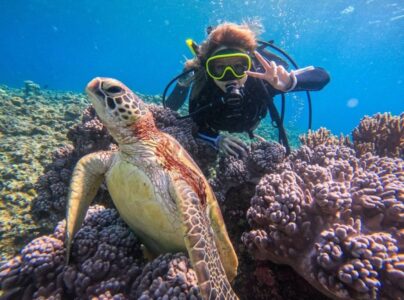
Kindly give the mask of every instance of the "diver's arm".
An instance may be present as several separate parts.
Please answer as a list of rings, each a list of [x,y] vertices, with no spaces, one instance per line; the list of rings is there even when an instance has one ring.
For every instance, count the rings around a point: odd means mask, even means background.
[[[227,155],[231,155],[237,157],[246,157],[248,152],[248,148],[245,143],[241,140],[228,134],[227,136],[216,133],[215,136],[206,134],[206,132],[198,132],[195,138],[205,142],[217,150]]]
[[[320,90],[330,81],[330,77],[327,71],[320,67],[316,67],[311,66],[299,69],[292,71],[294,75],[291,86],[284,92],[308,91],[316,91]]]
[[[246,71],[245,73],[249,76],[264,80],[269,92],[273,96],[281,93],[299,91],[314,91],[322,89],[330,80],[329,74],[322,68],[310,66],[308,67],[295,70],[288,72],[282,65],[278,65],[273,61],[268,61],[259,53],[256,50],[254,53],[262,67],[258,67],[253,71]]]
[[[195,138],[196,139],[206,143],[210,146],[217,150],[219,150],[219,144],[220,140],[222,137],[217,130],[215,130],[208,125],[206,121],[206,119],[205,120],[200,118],[193,118],[194,122],[198,125],[198,130],[194,136]],[[205,118],[207,118],[206,114]]]

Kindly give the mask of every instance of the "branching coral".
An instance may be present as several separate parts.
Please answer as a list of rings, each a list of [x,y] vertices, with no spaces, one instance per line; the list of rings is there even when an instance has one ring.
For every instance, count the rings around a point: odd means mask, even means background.
[[[380,114],[380,113],[370,117],[366,116],[361,121],[359,125],[352,133],[355,149],[360,156],[368,152],[370,152],[381,156],[398,157],[404,159],[404,112],[399,116],[393,116],[389,113]]]
[[[286,154],[285,148],[278,143],[272,142],[256,142],[251,144],[251,149],[247,164],[251,173],[259,176],[265,173],[270,173],[281,167],[281,163],[284,161]]]
[[[321,128],[316,131],[310,131],[306,134],[299,137],[302,144],[314,149],[318,145],[342,145],[354,148],[358,157],[363,155],[368,152],[381,156],[395,157],[404,159],[404,112],[399,116],[394,116],[389,113],[378,113],[371,117],[366,116],[362,119],[357,127],[352,131],[353,145],[350,141],[348,137],[342,135],[339,137],[332,135],[330,131],[325,128]]]
[[[259,183],[247,214],[249,222],[254,229],[242,236],[243,241],[253,255],[258,259],[269,259],[276,262],[289,264],[317,288],[330,296],[340,298],[375,299],[382,297],[395,298],[404,293],[402,286],[390,283],[404,280],[404,258],[399,246],[403,244],[403,236],[401,232],[404,220],[404,162],[400,159],[374,156],[370,153],[357,159],[352,148],[330,144],[322,144],[311,149],[305,145],[291,155],[285,169],[264,176]]]
[[[307,147],[313,148],[317,146],[322,144],[329,145],[351,145],[351,144],[348,137],[341,134],[341,136],[339,137],[332,135],[330,131],[323,127],[322,127],[315,131],[308,130],[310,131],[306,134],[299,136],[300,142],[304,145],[309,146]]]

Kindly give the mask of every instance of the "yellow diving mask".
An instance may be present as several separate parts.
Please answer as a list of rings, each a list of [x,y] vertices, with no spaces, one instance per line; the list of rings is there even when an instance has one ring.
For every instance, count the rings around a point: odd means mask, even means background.
[[[247,54],[235,49],[225,49],[220,51],[219,51],[209,58],[208,59],[205,66],[207,72],[210,77],[216,80],[223,81],[227,81],[231,80],[240,79],[246,76],[245,71],[249,71],[252,65],[250,56]]]

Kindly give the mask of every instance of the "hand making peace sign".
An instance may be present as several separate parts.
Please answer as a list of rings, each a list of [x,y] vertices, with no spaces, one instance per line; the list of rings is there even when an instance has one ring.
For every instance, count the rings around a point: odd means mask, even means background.
[[[258,78],[266,80],[270,84],[276,89],[284,92],[291,88],[292,84],[296,81],[296,77],[293,71],[289,72],[281,65],[278,65],[273,61],[268,62],[264,57],[256,51],[253,51],[255,55],[265,69],[265,73],[260,73],[256,72],[246,71],[246,74],[249,76]]]

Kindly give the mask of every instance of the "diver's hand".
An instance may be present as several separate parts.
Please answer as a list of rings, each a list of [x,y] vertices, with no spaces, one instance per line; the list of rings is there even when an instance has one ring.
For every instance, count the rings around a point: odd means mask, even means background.
[[[264,58],[256,51],[254,53],[257,58],[265,69],[265,73],[259,73],[257,72],[245,71],[248,76],[259,78],[265,80],[270,84],[276,89],[284,92],[289,90],[294,82],[296,81],[296,77],[293,71],[289,72],[281,65],[277,65],[273,60],[269,62]]]
[[[240,156],[244,157],[248,155],[248,149],[245,143],[239,139],[231,136],[221,136],[219,141],[218,143],[219,151],[224,153],[227,155],[232,155],[236,157],[240,157]]]

